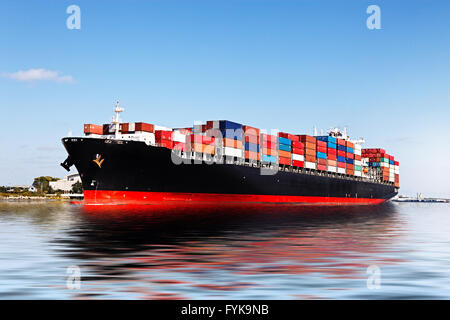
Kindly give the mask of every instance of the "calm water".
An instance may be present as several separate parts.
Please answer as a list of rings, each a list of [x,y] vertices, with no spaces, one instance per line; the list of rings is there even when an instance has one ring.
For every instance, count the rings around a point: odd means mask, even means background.
[[[0,299],[261,299],[306,299],[341,298],[351,299],[380,298],[450,298],[450,204],[391,204],[375,207],[316,209],[312,208],[248,210],[242,212],[218,209],[208,214],[185,209],[175,212],[151,213],[145,208],[88,211],[78,206],[60,203],[0,203]],[[67,288],[68,268],[76,265],[81,273],[80,289]],[[369,280],[368,266],[380,272],[380,286]]]

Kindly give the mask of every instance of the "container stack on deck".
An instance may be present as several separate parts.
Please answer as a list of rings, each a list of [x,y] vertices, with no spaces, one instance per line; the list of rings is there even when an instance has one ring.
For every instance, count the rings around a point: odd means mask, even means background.
[[[278,163],[281,165],[286,165],[290,166],[292,164],[291,161],[291,153],[292,149],[291,144],[293,140],[291,139],[296,136],[294,136],[290,134],[282,132],[278,132]]]
[[[256,128],[248,126],[243,126],[242,129],[244,136],[245,145],[243,146],[245,147],[244,156],[245,160],[249,162],[255,162],[260,160],[260,130]]]
[[[310,169],[316,169],[316,138],[313,137],[308,135],[298,135],[299,139],[299,143],[300,141],[304,146],[304,156],[305,160],[304,164],[305,168]]]
[[[261,134],[262,146],[262,162],[269,163],[277,163],[277,137],[273,135],[263,134]]]
[[[392,183],[399,188],[399,163],[383,149],[377,148],[368,148],[362,149],[360,144],[351,141],[330,136],[323,136],[295,135],[283,132],[279,132],[277,136],[260,133],[260,129],[225,120],[218,121],[208,121],[204,124],[197,124],[192,128],[184,128],[172,129],[142,122],[136,123],[119,123],[119,131],[122,139],[143,141],[149,144],[179,151],[192,152],[196,159],[203,159],[218,158],[221,154],[235,161],[267,164],[269,163],[292,167],[366,178]],[[84,133],[88,136],[99,137],[103,136],[107,138],[115,135],[115,124],[98,125],[90,124],[84,124]]]
[[[394,156],[387,154],[385,150],[380,148],[369,148],[367,149],[362,149],[362,155],[363,159],[367,159],[369,167],[369,175],[371,170],[374,176],[385,181],[393,182],[397,188],[399,185],[399,163],[395,160]]]

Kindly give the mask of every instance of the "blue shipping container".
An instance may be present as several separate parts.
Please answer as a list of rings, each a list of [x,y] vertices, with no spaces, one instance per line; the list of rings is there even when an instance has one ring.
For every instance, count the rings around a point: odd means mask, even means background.
[[[345,157],[339,156],[337,156],[337,161],[340,162],[344,162],[345,164]]]
[[[332,142],[328,142],[327,145],[328,148],[332,149],[336,149],[336,144]]]
[[[346,147],[342,145],[337,145],[337,149],[341,151],[346,151]]]
[[[291,147],[290,145],[280,144],[279,145],[279,150],[287,151],[289,152],[291,151]]]
[[[289,145],[290,147],[291,143],[291,140],[286,138],[280,137],[278,137],[278,140],[280,144]]]
[[[351,164],[355,163],[354,162],[354,160],[350,158],[346,158],[346,163]]]
[[[245,150],[256,152],[259,152],[259,145],[257,144],[252,143],[248,142],[246,142],[245,145]]]
[[[392,160],[389,160],[389,162],[392,166],[393,165],[396,163]]]
[[[329,142],[336,144],[337,141],[335,137],[327,136],[316,136],[315,138],[318,140],[322,141]]]
[[[222,133],[223,138],[227,138],[237,140],[242,140],[242,138],[243,134],[242,129],[220,129],[221,135]]]
[[[327,159],[327,157],[326,153],[321,152],[317,152],[317,158]]]
[[[276,156],[266,155],[262,155],[262,161],[267,162],[277,163],[276,162]]]
[[[242,128],[242,124],[237,123],[226,120],[220,120],[219,123],[219,128],[222,129],[238,129]]]
[[[354,149],[350,147],[346,147],[347,151],[346,149],[346,152],[353,153],[354,153]]]

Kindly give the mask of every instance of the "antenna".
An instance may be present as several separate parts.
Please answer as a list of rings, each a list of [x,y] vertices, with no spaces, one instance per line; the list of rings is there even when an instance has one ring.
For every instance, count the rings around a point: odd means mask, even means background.
[[[124,109],[119,107],[119,101],[117,101],[115,107],[114,112],[116,113],[115,118],[113,116],[112,122],[115,126],[115,138],[118,139],[119,137],[119,125],[121,121],[120,117],[120,113],[124,111]]]
[[[317,136],[317,130],[315,125],[313,128],[313,136]]]

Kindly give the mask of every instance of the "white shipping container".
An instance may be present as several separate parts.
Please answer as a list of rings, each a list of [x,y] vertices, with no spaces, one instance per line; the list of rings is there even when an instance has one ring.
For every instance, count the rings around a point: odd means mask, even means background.
[[[337,167],[332,166],[328,166],[327,169],[329,172],[337,172]]]
[[[354,144],[354,150],[358,150],[361,151],[362,147],[360,144]]]
[[[304,155],[292,154],[292,159],[298,161],[304,161]]]
[[[129,123],[128,130],[129,131],[135,131],[135,123],[133,122],[134,123]]]
[[[361,150],[358,150],[354,149],[354,154],[356,155],[360,155],[361,157],[362,153]]]
[[[381,162],[380,165],[380,167],[384,167],[389,168],[389,164],[384,162]]]
[[[178,131],[173,131],[172,138],[173,141],[178,142],[186,143],[186,135],[185,135]]]
[[[354,174],[356,176],[362,177],[360,176],[362,176],[362,172],[360,171],[356,171],[355,169]]]
[[[338,173],[342,174],[346,174],[346,169],[344,168],[339,168],[338,166],[337,171]]]
[[[237,149],[229,147],[224,147],[223,150],[224,152],[222,153],[226,156],[230,156],[242,158],[243,157],[243,153],[242,149]]]
[[[362,165],[362,161],[360,160],[354,160],[354,165],[362,166],[360,165]]]
[[[316,169],[316,163],[312,162],[304,162],[305,168],[312,169]]]

